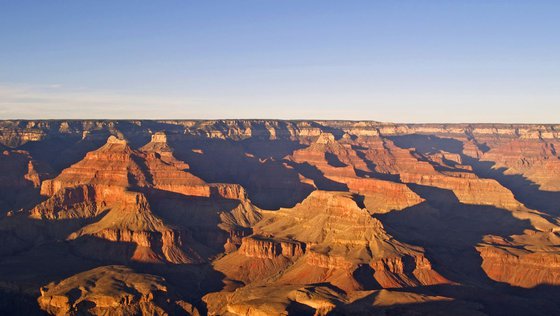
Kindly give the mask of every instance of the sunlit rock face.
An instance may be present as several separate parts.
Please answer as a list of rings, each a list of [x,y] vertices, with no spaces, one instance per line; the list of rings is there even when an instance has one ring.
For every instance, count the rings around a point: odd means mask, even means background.
[[[39,306],[50,314],[63,315],[82,313],[94,314],[145,315],[165,315],[179,313],[183,315],[199,315],[198,310],[188,303],[178,299],[176,294],[169,287],[163,278],[152,275],[138,273],[129,268],[122,266],[103,266],[95,269],[83,272],[58,282],[50,283],[40,289],[41,295],[38,300]]]
[[[8,304],[0,299],[0,312],[17,313],[20,306],[51,314],[138,315],[166,314],[217,315],[463,314],[467,315],[560,314],[560,203],[560,125],[457,124],[397,124],[373,122],[242,120],[185,121],[0,121],[0,280],[0,295],[22,304]]]

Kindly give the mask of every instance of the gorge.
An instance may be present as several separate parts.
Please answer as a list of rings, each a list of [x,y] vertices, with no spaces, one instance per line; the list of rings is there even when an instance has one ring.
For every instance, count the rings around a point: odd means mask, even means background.
[[[560,125],[516,124],[404,124],[364,121],[202,120],[0,120],[0,314],[23,313],[31,315],[384,315],[464,315],[559,314],[560,310],[560,156]]]

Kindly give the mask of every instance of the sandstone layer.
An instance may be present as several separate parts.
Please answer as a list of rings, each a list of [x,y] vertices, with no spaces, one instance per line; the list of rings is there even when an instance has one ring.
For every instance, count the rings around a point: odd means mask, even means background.
[[[0,121],[0,296],[0,312],[11,314],[36,313],[114,315],[159,314],[260,315],[329,315],[448,314],[465,315],[558,314],[560,310],[560,154],[560,125],[488,124],[399,124],[365,121],[200,120],[72,120]]]

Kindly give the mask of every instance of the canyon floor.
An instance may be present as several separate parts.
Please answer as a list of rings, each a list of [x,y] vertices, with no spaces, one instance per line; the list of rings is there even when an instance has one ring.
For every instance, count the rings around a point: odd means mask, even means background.
[[[560,315],[560,152],[560,125],[462,124],[395,124],[366,121],[198,120],[139,121],[69,120],[38,120],[34,121],[0,121],[0,315],[488,315]]]

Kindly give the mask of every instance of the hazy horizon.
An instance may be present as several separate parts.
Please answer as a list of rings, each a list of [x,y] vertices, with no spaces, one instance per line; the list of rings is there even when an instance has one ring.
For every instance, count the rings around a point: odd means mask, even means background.
[[[375,2],[363,1],[327,2],[315,1],[169,1],[69,2],[20,1],[0,3],[0,119],[212,119],[365,120],[399,123],[519,123],[560,124],[560,42],[556,33],[560,26],[560,3],[552,1],[483,1],[453,2],[425,1]]]
[[[5,118],[1,118],[2,121],[153,121],[157,122],[166,121],[275,121],[298,122],[312,121],[317,122],[325,121],[326,122],[334,122],[338,121],[345,122],[369,122],[383,124],[390,124],[423,125],[469,125],[473,124],[480,125],[503,125],[507,126],[512,125],[542,125],[553,126],[560,125],[560,123],[545,123],[535,122],[531,123],[523,122],[493,122],[489,121],[473,122],[464,121],[450,122],[432,122],[428,121],[424,122],[387,121],[383,121],[366,119],[361,120],[357,119],[326,119],[308,118],[304,119],[296,118],[292,119],[274,118],[190,118],[183,118],[179,117],[175,118],[95,118],[89,118],[84,118]]]

